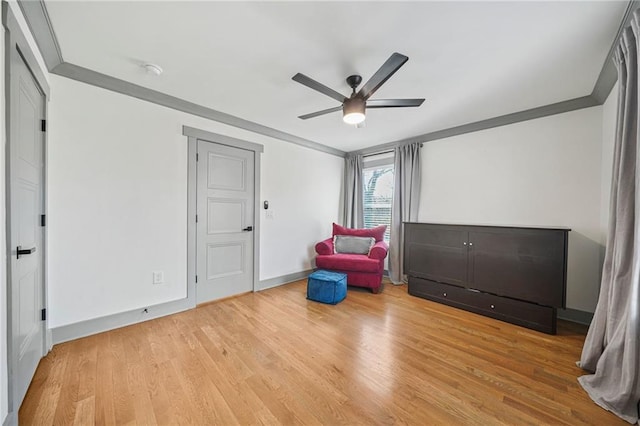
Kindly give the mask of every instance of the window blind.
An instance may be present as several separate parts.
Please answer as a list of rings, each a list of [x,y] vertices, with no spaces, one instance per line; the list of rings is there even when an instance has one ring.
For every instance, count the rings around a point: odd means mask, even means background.
[[[384,236],[385,241],[389,242],[389,235],[390,231],[393,191],[393,160],[391,157],[391,161],[385,165],[377,165],[374,167],[368,167],[363,170],[363,190],[364,224],[367,229],[381,225],[386,225],[387,229]]]

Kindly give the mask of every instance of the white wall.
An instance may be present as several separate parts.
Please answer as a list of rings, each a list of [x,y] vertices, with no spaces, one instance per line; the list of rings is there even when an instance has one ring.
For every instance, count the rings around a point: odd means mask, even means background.
[[[263,144],[260,200],[268,199],[275,218],[266,219],[262,210],[260,279],[263,280],[309,269],[315,242],[330,236],[332,222],[339,219],[339,197],[344,159],[227,126],[64,78],[52,75],[49,138],[49,288],[50,324],[52,328],[182,298],[186,296],[187,166],[187,139],[182,134],[182,126],[186,125]],[[164,270],[166,285],[151,285],[151,270]]]
[[[263,156],[261,200],[269,200],[269,209],[273,214],[273,219],[267,218],[265,210],[261,210],[261,241],[260,276],[262,280],[311,269],[315,265],[311,262],[315,257],[315,244],[319,241],[330,237],[332,232],[332,222],[340,222],[340,199],[344,162],[343,158],[321,153],[284,142],[266,144]]]
[[[600,221],[601,156],[602,150],[602,106],[590,108],[426,143],[423,148],[423,185],[420,210],[420,221],[480,224],[570,226],[568,262],[567,307],[593,313],[597,299],[600,277],[599,265],[601,248]]]

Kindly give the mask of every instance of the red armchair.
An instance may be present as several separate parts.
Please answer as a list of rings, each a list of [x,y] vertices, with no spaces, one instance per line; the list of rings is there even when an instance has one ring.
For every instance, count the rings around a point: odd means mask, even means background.
[[[387,226],[380,226],[369,229],[352,229],[346,228],[333,223],[333,235],[346,235],[364,237],[374,237],[376,242],[367,255],[363,254],[334,253],[333,237],[317,243],[315,249],[317,253],[316,264],[318,268],[347,274],[347,285],[370,288],[374,294],[380,291],[385,259],[388,251],[388,245],[382,240]]]

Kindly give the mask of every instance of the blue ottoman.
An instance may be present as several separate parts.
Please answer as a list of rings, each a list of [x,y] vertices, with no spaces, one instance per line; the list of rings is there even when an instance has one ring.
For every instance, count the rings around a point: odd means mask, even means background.
[[[347,275],[343,273],[334,272],[323,270],[318,270],[309,275],[307,289],[307,299],[323,303],[331,304],[335,305],[345,299],[347,291]]]

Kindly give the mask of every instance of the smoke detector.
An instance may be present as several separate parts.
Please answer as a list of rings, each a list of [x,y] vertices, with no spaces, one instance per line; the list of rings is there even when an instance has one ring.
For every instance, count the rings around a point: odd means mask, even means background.
[[[148,74],[151,74],[157,76],[161,75],[163,73],[163,69],[158,65],[150,63],[148,63],[143,65],[143,66]]]

